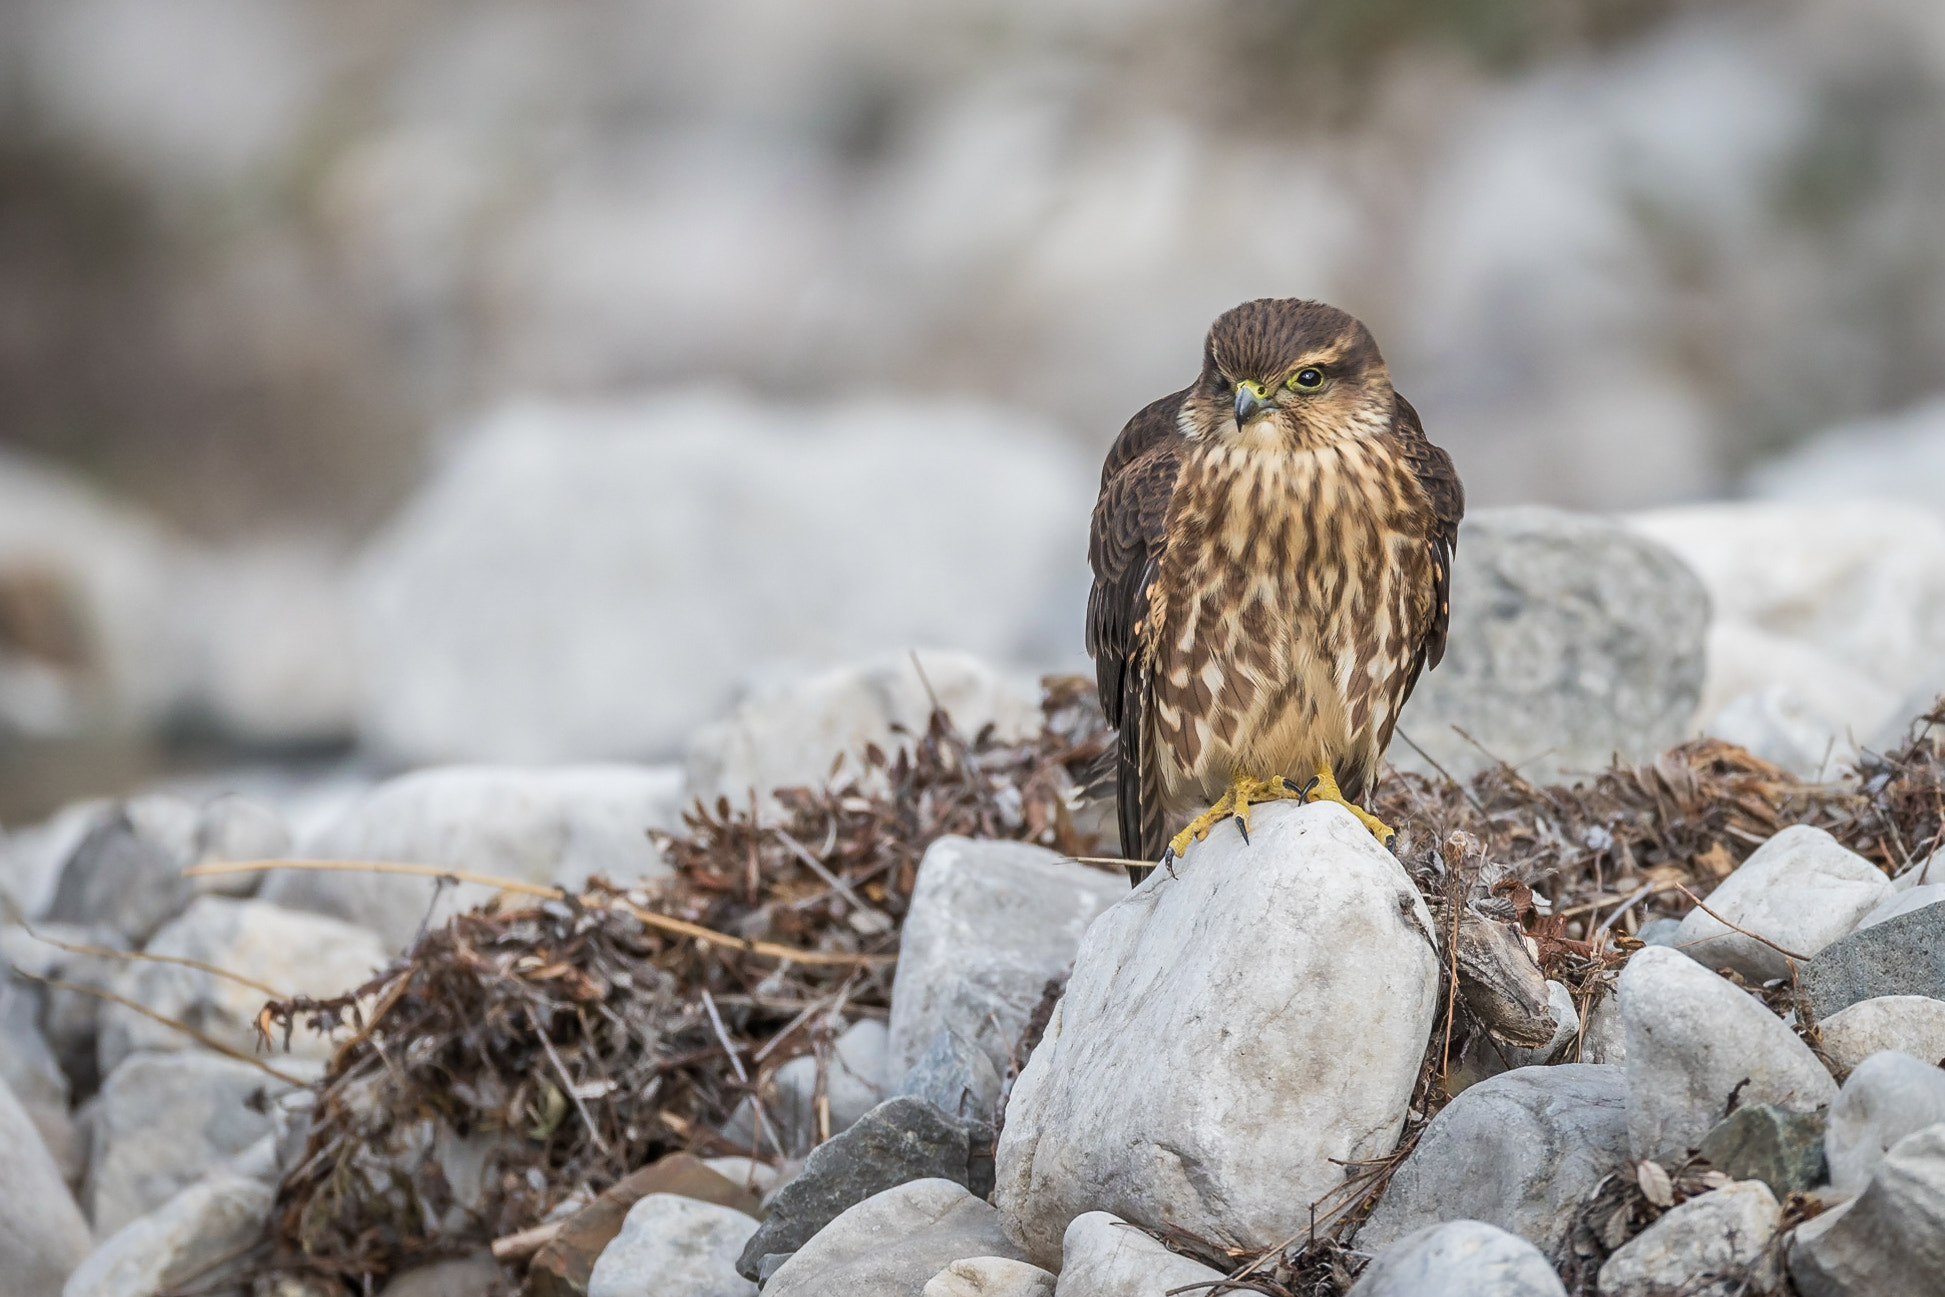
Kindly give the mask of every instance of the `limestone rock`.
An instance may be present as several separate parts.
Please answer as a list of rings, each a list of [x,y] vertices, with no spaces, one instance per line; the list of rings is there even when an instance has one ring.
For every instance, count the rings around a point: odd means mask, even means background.
[[[1699,1145],[1723,1113],[1732,1092],[1744,1104],[1773,1103],[1793,1111],[1811,1111],[1832,1101],[1837,1086],[1809,1048],[1779,1019],[1747,993],[1675,950],[1650,946],[1633,954],[1619,980],[1625,1038],[1630,1150],[1637,1157],[1680,1157]]]
[[[1378,1255],[1350,1291],[1351,1297],[1566,1297],[1564,1286],[1544,1257],[1528,1242],[1486,1223],[1462,1220],[1427,1227],[1402,1238]]]
[[[1898,995],[1919,995],[1945,1000],[1945,906],[1933,905],[1878,922],[1831,943],[1800,969],[1799,977],[1800,1001],[1810,1021],[1819,1022],[1862,1000]]]
[[[211,1269],[226,1258],[239,1257],[256,1241],[274,1203],[274,1189],[256,1181],[219,1171],[184,1189],[158,1210],[128,1223],[102,1243],[70,1276],[62,1297],[148,1297],[193,1279],[201,1286],[216,1287],[226,1267]]]
[[[1741,746],[1752,754],[1807,780],[1832,779],[1857,755],[1855,747],[1839,728],[1787,684],[1773,683],[1738,695],[1712,714],[1702,726],[1703,734]]]
[[[1610,992],[1598,1000],[1588,1012],[1586,1027],[1582,1035],[1580,1061],[1592,1064],[1623,1064],[1626,1058],[1625,1034],[1618,997]]]
[[[1889,879],[1873,864],[1843,847],[1824,830],[1799,824],[1774,834],[1707,897],[1707,905],[1731,923],[1809,957],[1847,934],[1891,891]],[[1754,983],[1790,976],[1790,961],[1780,952],[1736,931],[1698,907],[1684,917],[1676,942],[1691,957],[1709,968],[1732,967]]]
[[[759,1210],[759,1191],[745,1186],[745,1172],[732,1179],[723,1171],[740,1168],[715,1167],[687,1153],[671,1154],[633,1172],[596,1196],[595,1200],[568,1219],[554,1239],[542,1247],[528,1265],[527,1287],[533,1297],[585,1297],[597,1260],[620,1233],[632,1207],[652,1194],[675,1195],[737,1211],[750,1218],[752,1230]],[[745,1282],[731,1266],[730,1274],[740,1283]]]
[[[127,939],[105,926],[89,929],[49,921],[34,925],[34,936],[23,927],[0,928],[0,950],[9,965],[42,977],[96,990],[110,990],[125,973],[127,962],[104,955],[82,954],[50,944],[41,936],[73,946],[94,946],[111,951],[128,949]],[[40,1023],[46,1041],[72,1093],[90,1093],[99,1088],[98,1035],[106,1004],[102,999],[85,991],[43,987]]]
[[[63,923],[109,926],[136,944],[147,940],[161,925],[183,911],[195,895],[194,884],[180,873],[193,859],[199,817],[195,806],[184,799],[167,795],[154,795],[117,803],[104,812],[64,865],[48,917]]]
[[[0,1085],[0,1270],[4,1271],[8,1292],[23,1297],[58,1297],[71,1271],[88,1255],[92,1243],[88,1224],[69,1191],[60,1168],[49,1153],[25,1111],[5,1085]]]
[[[1788,1251],[1789,1273],[1802,1297],[1875,1297],[1879,1294],[1898,1294],[1902,1297],[1938,1297],[1945,1292],[1945,1123],[1928,1126],[1904,1137],[1887,1152],[1858,1197],[1806,1222],[1793,1233]]]
[[[1860,930],[1909,912],[1945,901],[1945,883],[1931,883],[1900,890],[1895,890],[1880,901],[1857,925]]]
[[[951,1028],[941,1028],[926,1050],[897,1083],[893,1092],[924,1098],[948,1114],[971,1125],[989,1126],[995,1121],[1003,1082],[987,1054]]]
[[[1832,1187],[1842,1193],[1861,1192],[1888,1150],[1911,1133],[1945,1120],[1945,1072],[1897,1052],[1883,1052],[1866,1059],[1849,1075],[1830,1110],[1825,1140]]]
[[[1654,1297],[1677,1292],[1687,1297],[1737,1297],[1746,1292],[1769,1292],[1779,1280],[1769,1249],[1781,1223],[1780,1203],[1767,1185],[1754,1181],[1740,1181],[1680,1203],[1614,1252],[1599,1271],[1598,1287],[1601,1297]]]
[[[1125,878],[1065,860],[1049,850],[1025,844],[946,837],[933,842],[922,861],[903,930],[890,1017],[890,1069],[900,1075],[916,1063],[941,1028],[949,1028],[985,1050],[996,1071],[1005,1074],[1012,1050],[1050,979],[1066,974],[1090,921],[1129,892]]]
[[[919,1297],[1055,1297],[1055,1276],[1026,1262],[1000,1257],[976,1257],[955,1261],[926,1283]]]
[[[0,1084],[7,1087],[31,1120],[48,1150],[69,1180],[77,1178],[82,1161],[69,1114],[70,1084],[38,1026],[41,996],[27,984],[8,980],[0,982]]]
[[[479,1297],[501,1278],[500,1268],[489,1252],[483,1251],[418,1266],[401,1272],[381,1289],[378,1297]]]
[[[1135,1223],[1169,1224],[1245,1247],[1272,1247],[1310,1219],[1310,1204],[1342,1183],[1341,1162],[1383,1155],[1397,1140],[1433,1017],[1439,976],[1432,920],[1402,868],[1343,807],[1281,803],[1260,809],[1249,845],[1226,823],[1169,871],[1157,871],[1088,929],[1064,999],[1010,1097],[999,1149],[995,1201],[1034,1262],[1054,1269],[1067,1223],[1087,1211],[1108,1210]]]
[[[629,1209],[619,1234],[601,1253],[594,1265],[587,1297],[754,1297],[755,1284],[736,1273],[736,1258],[758,1224],[752,1217],[733,1209],[673,1194],[656,1193],[643,1197]]]
[[[1737,1181],[1762,1182],[1779,1198],[1826,1183],[1827,1171],[1824,1143],[1826,1119],[1822,1112],[1798,1113],[1770,1103],[1743,1105],[1713,1128],[1700,1144],[1699,1154],[1713,1167]]]
[[[1495,1076],[1465,1090],[1438,1113],[1395,1174],[1357,1240],[1362,1251],[1381,1250],[1428,1226],[1458,1220],[1477,1220],[1514,1233],[1549,1255],[1566,1239],[1580,1201],[1627,1159],[1626,1080],[1621,1067],[1569,1064],[1524,1067]]]
[[[1487,765],[1487,757],[1453,730],[1462,727],[1486,750],[1522,764],[1522,774],[1541,783],[1605,768],[1616,753],[1633,760],[1648,760],[1686,736],[1703,688],[1709,601],[1701,582],[1673,552],[1611,520],[1542,508],[1475,509],[1462,527],[1452,580],[1452,619],[1444,662],[1421,680],[1398,722],[1411,739],[1455,776],[1462,779]],[[1405,744],[1394,744],[1390,759],[1406,768],[1418,768],[1419,758]]]
[[[1062,1250],[1065,1257],[1055,1292],[1057,1297],[1149,1297],[1175,1288],[1218,1281],[1223,1274],[1169,1250],[1147,1234],[1110,1213],[1097,1211],[1080,1214],[1066,1228]]]
[[[1873,1054],[1890,1049],[1934,1065],[1945,1060],[1945,1001],[1918,995],[1892,995],[1859,1001],[1831,1015],[1819,1024],[1821,1045],[1833,1064],[1844,1070],[1854,1069]]]
[[[889,1188],[849,1207],[797,1250],[772,1274],[763,1289],[765,1297],[826,1297],[840,1292],[848,1297],[909,1297],[957,1259],[990,1256],[1018,1260],[1022,1255],[1002,1230],[997,1212],[952,1181],[922,1178]]]
[[[729,1142],[769,1155],[776,1154],[797,1160],[806,1157],[819,1141],[816,1099],[818,1060],[808,1053],[785,1063],[772,1074],[773,1091],[764,1097],[763,1114],[766,1129],[759,1134],[755,1125],[755,1106],[746,1096],[722,1129]],[[841,1133],[886,1097],[885,1073],[888,1034],[884,1024],[867,1018],[852,1025],[833,1042],[825,1080],[831,1134]]]

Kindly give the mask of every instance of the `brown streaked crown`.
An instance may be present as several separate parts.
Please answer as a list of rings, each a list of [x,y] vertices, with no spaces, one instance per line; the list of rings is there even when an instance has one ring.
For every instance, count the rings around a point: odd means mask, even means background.
[[[1272,382],[1285,377],[1299,362],[1327,357],[1336,373],[1357,375],[1384,363],[1374,338],[1359,320],[1338,308],[1314,300],[1264,298],[1245,302],[1219,316],[1209,330],[1205,346],[1204,376]]]

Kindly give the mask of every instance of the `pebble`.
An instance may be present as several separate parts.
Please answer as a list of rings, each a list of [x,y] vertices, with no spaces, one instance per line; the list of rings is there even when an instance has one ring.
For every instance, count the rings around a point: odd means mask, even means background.
[[[1064,1260],[1055,1291],[1057,1297],[1148,1297],[1180,1287],[1222,1280],[1223,1274],[1169,1250],[1149,1235],[1108,1212],[1095,1211],[1079,1215],[1068,1224],[1063,1241]]]
[[[1738,1181],[1675,1206],[1612,1254],[1601,1267],[1597,1280],[1600,1297],[1658,1297],[1675,1292],[1687,1297],[1742,1297],[1746,1292],[1770,1292],[1779,1280],[1770,1251],[1782,1218],[1778,1200],[1767,1185],[1754,1181]]]
[[[1545,1257],[1527,1241],[1484,1222],[1461,1220],[1427,1227],[1405,1236],[1378,1254],[1350,1291],[1350,1297],[1566,1297],[1566,1290]]]
[[[1824,1141],[1826,1118],[1823,1112],[1798,1113],[1769,1103],[1742,1105],[1704,1137],[1698,1152],[1711,1166],[1737,1181],[1760,1181],[1779,1197],[1808,1190],[1827,1181]]]
[[[1800,1002],[1809,1021],[1820,1022],[1861,1001],[1893,995],[1916,995],[1945,1000],[1945,906],[1933,905],[1885,920],[1841,938],[1820,951],[1799,970]]]
[[[998,1212],[949,1179],[919,1179],[889,1188],[849,1207],[798,1249],[770,1276],[762,1291],[768,1297],[910,1297],[957,1259],[989,1256],[1025,1259],[1001,1228]]]
[[[1856,1068],[1865,1059],[1881,1051],[1896,1051],[1933,1065],[1945,1060],[1945,1001],[1917,995],[1893,995],[1859,1001],[1829,1016],[1819,1024],[1820,1042],[1825,1053],[1836,1067],[1847,1071]]]
[[[1692,958],[1711,969],[1731,967],[1753,983],[1791,976],[1790,960],[1779,951],[1729,927],[1734,924],[1808,958],[1848,933],[1891,891],[1890,881],[1875,865],[1840,845],[1826,830],[1799,824],[1774,834],[1705,898],[1710,909],[1723,916],[1719,920],[1698,907],[1683,918],[1676,943]]]
[[[89,1226],[68,1188],[60,1167],[45,1147],[31,1119],[6,1086],[0,1084],[0,1253],[9,1297],[58,1297],[70,1272],[88,1255],[92,1242]]]
[[[1900,1053],[1887,1051],[1871,1056],[1850,1073],[1830,1110],[1825,1142],[1832,1188],[1844,1194],[1862,1191],[1888,1149],[1913,1132],[1945,1120],[1945,1072]]]
[[[1788,1248],[1788,1271],[1802,1297],[1934,1297],[1945,1294],[1945,1122],[1906,1135],[1883,1156],[1860,1195],[1804,1223],[1795,1230]]]
[[[600,1254],[593,1267],[586,1297],[754,1297],[756,1285],[736,1272],[736,1259],[758,1224],[752,1217],[734,1209],[674,1194],[654,1193],[641,1198],[629,1210],[618,1235]]]

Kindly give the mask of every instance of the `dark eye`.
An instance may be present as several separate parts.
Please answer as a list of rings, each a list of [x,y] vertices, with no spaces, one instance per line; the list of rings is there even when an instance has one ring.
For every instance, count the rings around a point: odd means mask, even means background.
[[[1323,385],[1325,376],[1320,369],[1313,367],[1305,367],[1294,374],[1289,381],[1289,387],[1302,391],[1315,391]]]

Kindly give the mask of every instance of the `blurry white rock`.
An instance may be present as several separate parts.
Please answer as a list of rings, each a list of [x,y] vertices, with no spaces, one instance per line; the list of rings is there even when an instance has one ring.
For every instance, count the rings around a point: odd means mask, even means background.
[[[1826,830],[1798,824],[1774,834],[1706,898],[1709,909],[1721,914],[1721,921],[1697,906],[1683,920],[1676,943],[1692,958],[1709,968],[1732,967],[1754,983],[1790,976],[1790,960],[1778,950],[1731,928],[1730,923],[1808,958],[1851,931],[1890,891],[1890,881],[1875,865],[1843,847]]]
[[[1428,1226],[1458,1220],[1481,1221],[1516,1234],[1550,1255],[1561,1245],[1584,1198],[1628,1157],[1627,1086],[1622,1067],[1580,1064],[1521,1067],[1468,1087],[1437,1114],[1393,1176],[1356,1241],[1360,1250],[1377,1252]]]
[[[1671,1292],[1689,1297],[1737,1297],[1746,1292],[1771,1292],[1779,1278],[1770,1250],[1781,1222],[1781,1208],[1767,1184],[1752,1180],[1732,1183],[1679,1204],[1609,1256],[1598,1273],[1599,1297],[1658,1297]]]
[[[735,1209],[673,1194],[659,1193],[643,1197],[629,1209],[618,1235],[598,1255],[588,1282],[587,1297],[754,1297],[756,1286],[736,1273],[735,1260],[759,1222]]]
[[[1645,947],[1632,955],[1618,980],[1625,1037],[1630,1152],[1639,1158],[1679,1158],[1697,1146],[1723,1115],[1732,1092],[1742,1104],[1771,1103],[1803,1113],[1828,1104],[1836,1095],[1836,1085],[1809,1047],[1756,999],[1680,952],[1664,947]]]
[[[62,1172],[42,1142],[34,1124],[7,1086],[0,1084],[0,1273],[4,1274],[9,1297],[57,1297],[70,1271],[86,1257],[92,1245],[89,1226],[69,1191]]]
[[[742,1100],[722,1129],[726,1138],[735,1145],[800,1160],[820,1142],[816,1101],[818,1063],[815,1055],[807,1054],[787,1061],[772,1074],[773,1093],[766,1095],[762,1111],[766,1129],[760,1135],[755,1126],[755,1106],[748,1097]],[[887,1031],[883,1023],[867,1018],[852,1025],[833,1041],[824,1081],[831,1135],[845,1130],[886,1097]]]
[[[1185,1286],[1213,1283],[1224,1275],[1170,1250],[1141,1230],[1106,1211],[1090,1211],[1077,1216],[1067,1225],[1062,1244],[1063,1259],[1055,1292],[1057,1297],[1147,1297]]]
[[[1789,1274],[1802,1297],[1877,1297],[1882,1294],[1916,1297],[1936,1297],[1945,1292],[1945,1122],[1906,1135],[1885,1154],[1860,1195],[1806,1222],[1793,1231],[1788,1249]]]
[[[1351,1297],[1566,1297],[1564,1286],[1542,1254],[1525,1240],[1483,1222],[1463,1220],[1427,1227],[1405,1237],[1379,1253],[1350,1290]]]
[[[31,919],[43,918],[53,900],[65,864],[77,846],[85,839],[111,803],[104,799],[89,799],[70,803],[41,823],[0,833],[0,887],[25,916]]]
[[[918,1060],[941,1029],[950,1029],[984,1049],[996,1070],[1005,1075],[1018,1041],[1049,980],[1065,975],[1092,920],[1128,893],[1126,878],[1067,860],[1046,849],[1022,843],[974,841],[950,835],[934,842],[923,856],[901,936],[890,1018],[890,1072],[900,1076]]]
[[[1051,661],[1071,650],[1073,609],[1085,595],[1084,532],[1096,482],[1080,454],[1034,419],[932,399],[808,410],[701,391],[615,406],[514,405],[488,418],[457,445],[439,473],[363,557],[355,590],[365,672],[364,731],[378,748],[412,761],[642,758],[675,752],[697,726],[724,713],[740,680],[769,662],[825,663],[946,644],[999,663]]]
[[[419,770],[385,782],[354,801],[327,828],[297,844],[303,857],[439,865],[533,883],[578,889],[593,874],[624,886],[668,873],[646,830],[678,828],[680,821],[680,771],[673,767],[597,765],[531,768],[468,766]],[[439,890],[436,880],[398,875],[286,870],[271,873],[258,895],[287,907],[331,915],[377,932],[391,951],[403,951],[427,919],[436,924],[452,913],[479,905],[493,890],[470,882]]]
[[[106,951],[127,950],[129,942],[118,933],[106,928],[87,929],[53,922],[35,923],[32,936],[22,927],[0,927],[0,952],[10,966],[78,988],[108,990],[124,975],[128,962],[105,955],[89,955],[50,944],[58,940],[72,947],[96,946]],[[80,989],[69,990],[49,986],[40,988],[40,1025],[45,1040],[73,1092],[86,1093],[99,1087],[98,1030],[107,1004],[99,997]]]
[[[844,755],[849,775],[860,773],[865,746],[874,744],[888,754],[925,733],[934,698],[968,739],[990,723],[1002,740],[1017,740],[1038,731],[1040,716],[1036,691],[962,652],[928,651],[918,654],[923,677],[908,654],[845,667],[761,689],[741,702],[730,716],[700,728],[688,744],[684,800],[713,806],[720,796],[741,808],[754,791],[762,808],[772,807],[771,791],[782,787],[824,787],[837,756]]]
[[[1825,1131],[1825,1151],[1832,1188],[1841,1193],[1861,1192],[1889,1149],[1909,1134],[1945,1120],[1945,1071],[1901,1053],[1886,1050],[1868,1057],[1850,1073],[1830,1110]]]
[[[1945,901],[1945,881],[1890,891],[1856,925],[1857,929],[1867,928],[1903,914]]]
[[[0,1073],[0,1083],[10,1090],[39,1133],[45,1146],[67,1178],[75,1178],[85,1160],[78,1146],[69,1113],[70,1083],[38,1025],[42,999],[38,989],[0,972]]]
[[[502,1274],[490,1251],[482,1251],[416,1266],[399,1272],[379,1291],[379,1297],[477,1297],[490,1291]],[[266,1297],[285,1297],[282,1293],[272,1290]],[[309,1292],[291,1297],[313,1297]]]
[[[387,954],[374,933],[324,916],[288,910],[269,902],[205,896],[196,900],[182,916],[164,927],[146,947],[147,952],[198,960],[260,984],[252,986],[181,965],[149,962],[129,963],[114,984],[121,995],[160,1014],[187,1023],[220,1042],[247,1053],[257,1048],[256,1018],[267,997],[260,986],[269,986],[286,995],[304,994],[323,1000],[360,986],[387,963]],[[122,1059],[138,1049],[177,1050],[192,1047],[181,1034],[127,1007],[111,1004],[103,1010],[98,1048],[102,1072],[110,1074]],[[299,1028],[292,1036],[290,1056],[277,1054],[283,1060],[326,1060],[335,1046],[330,1038]]]
[[[61,1297],[147,1297],[193,1280],[218,1290],[226,1267],[219,1264],[242,1256],[257,1240],[274,1203],[273,1187],[220,1170],[181,1191],[156,1211],[128,1223],[104,1241],[70,1275]]]
[[[1168,1224],[1245,1248],[1273,1246],[1310,1219],[1310,1205],[1343,1183],[1342,1164],[1389,1153],[1402,1125],[1434,1013],[1439,967],[1430,915],[1399,863],[1341,806],[1276,804],[1258,810],[1250,844],[1227,822],[1168,871],[1159,871],[1094,922],[1083,940],[1065,996],[1011,1094],[999,1149],[995,1201],[1034,1262],[1054,1269],[1067,1223],[1087,1211],[1106,1210],[1137,1223]]]
[[[919,1297],[1055,1297],[1056,1277],[1026,1262],[1002,1257],[975,1257],[955,1261],[926,1283]]]
[[[1688,734],[1702,689],[1710,601],[1701,584],[1672,552],[1607,519],[1535,507],[1475,510],[1463,526],[1453,573],[1451,634],[1441,667],[1424,675],[1400,719],[1399,727],[1454,776],[1463,778],[1489,764],[1480,746],[1539,783],[1604,769],[1617,752],[1632,761],[1653,758]],[[1389,759],[1404,768],[1429,770],[1407,744],[1394,744]]]
[[[113,804],[102,813],[65,863],[47,917],[63,923],[110,926],[137,944],[145,941],[164,923],[183,911],[195,894],[195,885],[180,872],[194,860],[200,816],[194,803],[168,794],[152,794]]]
[[[143,1052],[129,1056],[106,1079],[92,1113],[91,1151],[84,1195],[95,1230],[103,1238],[160,1206],[220,1163],[245,1151],[275,1129],[267,1098],[289,1088],[248,1063],[195,1049],[166,1053]]]
[[[1818,505],[1865,502],[1897,503],[1900,514],[1914,508],[1939,513],[1938,484],[1945,480],[1945,401],[1934,398],[1895,412],[1844,423],[1826,429],[1755,467],[1746,480],[1752,494],[1762,500]]]
[[[1839,1069],[1854,1070],[1865,1060],[1881,1051],[1896,1051],[1933,1066],[1945,1061],[1945,1002],[1921,995],[1891,995],[1860,1001],[1822,1020],[1818,1025],[1822,1050]]]
[[[1020,1259],[1020,1250],[1006,1237],[996,1211],[954,1182],[938,1179],[920,1179],[885,1190],[845,1210],[790,1256],[763,1287],[765,1297],[824,1297],[841,1292],[849,1297],[908,1297],[955,1260],[981,1255]]]
[[[1756,756],[1805,779],[1835,779],[1857,755],[1855,746],[1836,726],[1785,684],[1775,683],[1738,695],[1716,711],[1702,724],[1702,733],[1741,746]]]

